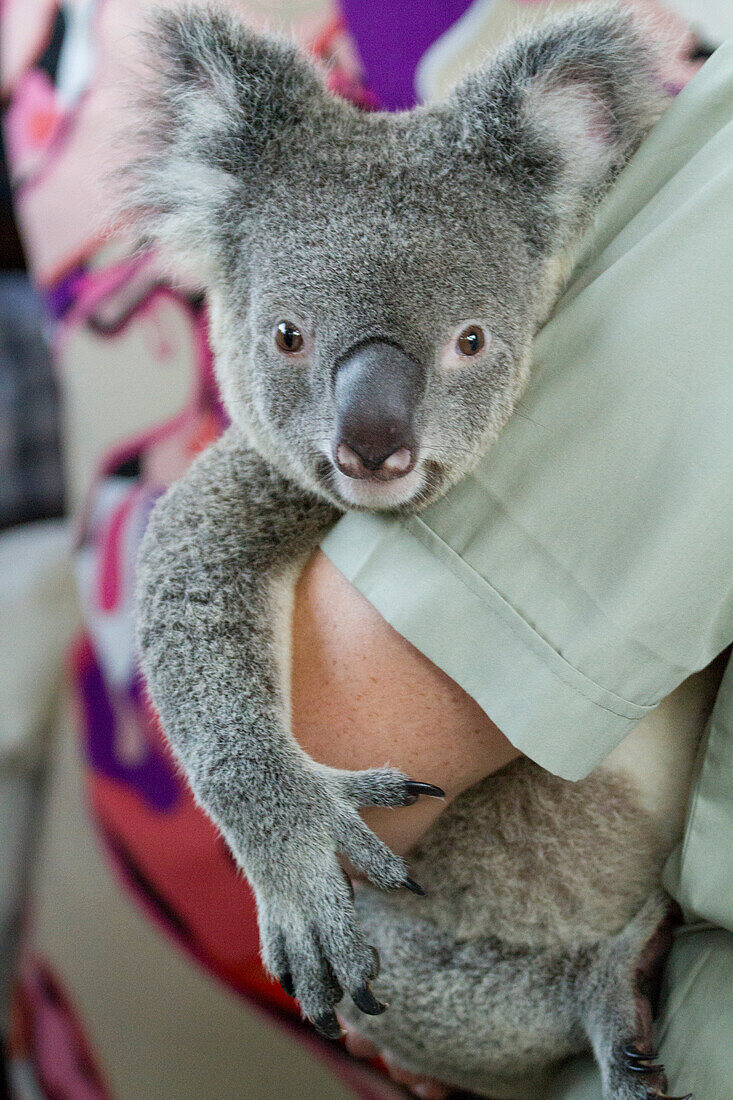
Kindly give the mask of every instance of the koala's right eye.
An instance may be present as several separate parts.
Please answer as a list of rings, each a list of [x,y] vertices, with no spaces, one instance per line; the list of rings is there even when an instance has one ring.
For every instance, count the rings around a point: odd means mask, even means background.
[[[291,354],[299,351],[303,346],[303,337],[301,331],[296,325],[289,321],[283,320],[277,326],[275,332],[275,341],[276,345],[280,351],[287,354]]]

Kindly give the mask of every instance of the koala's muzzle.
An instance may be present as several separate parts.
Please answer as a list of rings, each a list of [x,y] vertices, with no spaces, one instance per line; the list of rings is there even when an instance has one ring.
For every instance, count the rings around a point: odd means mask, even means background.
[[[334,394],[337,418],[333,460],[342,473],[352,478],[388,481],[404,476],[413,468],[417,454],[417,441],[415,425],[416,412],[424,393],[425,379],[423,368],[397,346],[385,341],[373,340],[360,345],[339,362],[334,379]]]

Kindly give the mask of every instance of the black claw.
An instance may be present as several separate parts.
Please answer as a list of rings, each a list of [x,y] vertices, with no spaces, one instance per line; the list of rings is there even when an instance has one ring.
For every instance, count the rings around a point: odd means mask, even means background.
[[[443,789],[433,784],[411,780],[408,780],[405,784],[406,791],[411,797],[411,802],[415,802],[420,795],[443,799],[446,797]]]
[[[403,886],[418,896],[425,896],[425,891],[416,881],[409,877],[407,877],[404,882]]]
[[[664,1072],[664,1066],[660,1064],[655,1064],[648,1061],[646,1063],[630,1061],[626,1065],[627,1070],[634,1073],[645,1074],[652,1074]]]
[[[655,1050],[643,1051],[634,1044],[631,1044],[623,1049],[623,1053],[630,1058],[651,1060],[657,1057],[657,1053]]]
[[[277,978],[280,984],[287,995],[291,997],[295,997],[295,991],[293,979],[291,974],[289,971],[285,971]]]
[[[329,1011],[316,1018],[312,1022],[314,1027],[317,1032],[324,1037],[333,1040],[337,1040],[341,1038],[343,1034],[341,1027],[334,1012]]]
[[[647,1100],[694,1100],[693,1094],[689,1093],[681,1097],[672,1097],[667,1094],[649,1091],[647,1094]]]
[[[376,998],[367,984],[365,984],[351,994],[353,1000],[357,1007],[364,1013],[370,1015],[378,1015],[385,1011],[388,1006],[380,1001]]]

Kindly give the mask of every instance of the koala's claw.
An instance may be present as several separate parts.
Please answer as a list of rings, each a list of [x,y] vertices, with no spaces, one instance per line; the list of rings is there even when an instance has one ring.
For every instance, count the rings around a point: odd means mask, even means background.
[[[446,799],[445,791],[437,785],[429,783],[411,780],[407,780],[405,784],[406,790],[413,802],[417,800],[420,795],[442,799]]]
[[[388,1005],[379,1001],[374,995],[368,985],[369,984],[365,984],[351,994],[352,999],[357,1007],[364,1013],[370,1015],[379,1015],[387,1009]]]
[[[329,1011],[312,1020],[313,1027],[322,1036],[331,1040],[339,1040],[344,1034],[342,1029],[334,1012]]]
[[[344,796],[357,808],[365,808],[371,806],[380,806],[396,808],[414,804],[420,796],[434,797],[442,799],[446,797],[443,789],[434,784],[411,779],[395,769],[385,767],[341,774],[340,780]]]
[[[666,1090],[668,1086],[664,1067],[658,1060],[658,1053],[650,1042],[641,1045],[634,1041],[627,1041],[618,1047],[618,1060],[617,1065],[620,1072],[618,1095],[625,1097],[644,1097],[644,1100],[693,1100],[692,1093],[681,1096],[671,1096]]]
[[[277,976],[277,980],[287,995],[291,997],[295,997],[295,989],[292,975],[289,971],[285,971]]]
[[[657,1056],[657,1051],[652,1049],[643,1052],[639,1047],[632,1043],[624,1047],[622,1051],[625,1056],[629,1059],[638,1060],[654,1060]]]
[[[652,1063],[648,1059],[642,1060],[631,1058],[626,1063],[626,1069],[631,1072],[642,1074],[655,1074],[664,1072],[664,1065]]]
[[[422,897],[426,896],[426,892],[415,880],[410,877],[407,877],[403,884],[406,889],[417,895]]]
[[[640,1075],[664,1075],[664,1066],[656,1061],[657,1051],[653,1049],[642,1050],[633,1043],[622,1048],[622,1052],[625,1057],[625,1071]],[[647,1086],[646,1100],[693,1100],[693,1094],[689,1093],[678,1097],[674,1097],[658,1088]]]

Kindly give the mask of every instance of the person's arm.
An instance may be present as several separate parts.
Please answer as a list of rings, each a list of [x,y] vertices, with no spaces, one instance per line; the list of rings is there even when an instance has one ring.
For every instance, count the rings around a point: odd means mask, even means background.
[[[393,629],[320,550],[307,563],[296,589],[293,632],[292,709],[294,735],[307,753],[320,762],[340,768],[359,769],[390,764],[411,775],[441,786],[447,793],[446,803],[424,798],[409,808],[364,810],[365,820],[392,849],[404,855],[455,795],[520,755],[473,699],[448,676]]]

